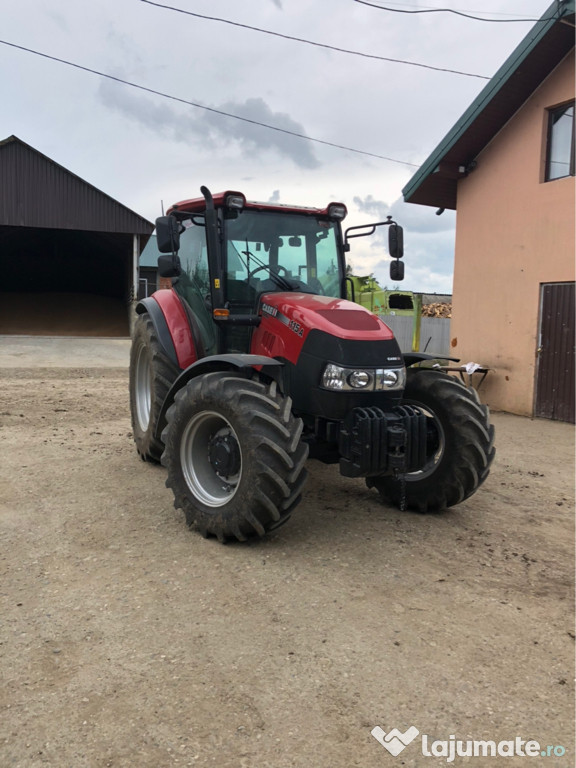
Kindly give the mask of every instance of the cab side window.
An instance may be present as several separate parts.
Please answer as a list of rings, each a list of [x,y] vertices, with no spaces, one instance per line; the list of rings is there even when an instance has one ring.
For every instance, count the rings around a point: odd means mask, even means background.
[[[188,222],[184,222],[186,229],[181,236],[179,253],[182,270],[181,274],[174,283],[175,290],[186,301],[193,313],[200,328],[205,355],[214,354],[216,350],[217,340],[210,305],[210,281],[205,231],[204,227]]]
[[[198,292],[205,294],[210,292],[210,287],[205,229],[201,226],[191,223],[181,235],[181,245],[179,253],[182,267],[182,275],[186,277],[186,280],[192,284]]]

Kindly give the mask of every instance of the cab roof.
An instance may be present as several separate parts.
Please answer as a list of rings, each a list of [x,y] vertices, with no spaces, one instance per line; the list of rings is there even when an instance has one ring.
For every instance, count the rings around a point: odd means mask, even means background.
[[[241,196],[244,200],[243,210],[254,210],[271,212],[290,213],[294,213],[313,216],[319,218],[332,218],[329,209],[334,206],[342,206],[346,211],[346,206],[342,203],[332,202],[324,208],[319,208],[289,205],[277,203],[267,203],[247,200],[242,192],[228,190],[223,192],[217,193],[212,195],[215,208],[223,208],[226,204],[226,199],[230,196]],[[206,201],[204,197],[199,197],[176,203],[169,208],[168,214],[175,212],[203,213],[206,208]]]

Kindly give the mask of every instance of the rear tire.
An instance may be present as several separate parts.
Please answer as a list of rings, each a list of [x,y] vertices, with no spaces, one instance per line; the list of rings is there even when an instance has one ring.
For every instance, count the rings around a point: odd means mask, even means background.
[[[184,511],[188,525],[195,524],[204,536],[214,535],[222,542],[232,538],[243,541],[250,537],[263,535],[286,522],[300,499],[307,474],[305,464],[308,454],[308,446],[300,441],[303,423],[291,413],[291,400],[280,393],[275,382],[269,384],[256,379],[245,379],[228,372],[214,372],[193,379],[176,393],[174,404],[167,411],[167,426],[162,435],[166,447],[161,462],[169,470],[166,485],[172,489],[175,498],[174,506]]]
[[[155,435],[156,428],[161,408],[168,390],[180,372],[167,356],[158,339],[152,320],[148,314],[138,315],[134,325],[130,357],[130,404],[133,434],[138,452],[143,460],[159,463],[163,450],[163,443]]]
[[[495,454],[494,441],[494,427],[490,425],[488,408],[480,403],[476,391],[465,386],[455,378],[443,373],[424,369],[407,369],[407,384],[402,402],[420,407],[432,420],[428,437],[428,461],[422,471],[404,474],[404,480],[392,477],[373,477],[366,480],[368,487],[375,487],[384,499],[400,507],[404,501],[405,507],[422,512],[435,512],[459,503],[473,494],[487,478]]]

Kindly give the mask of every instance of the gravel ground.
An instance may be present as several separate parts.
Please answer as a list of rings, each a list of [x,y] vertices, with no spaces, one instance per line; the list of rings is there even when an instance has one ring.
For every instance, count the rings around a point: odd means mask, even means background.
[[[498,452],[490,478],[475,496],[445,514],[428,516],[400,512],[385,505],[360,482],[340,477],[334,469],[312,461],[306,495],[288,525],[262,541],[223,546],[188,529],[164,484],[164,469],[138,461],[130,433],[126,368],[19,368],[14,365],[0,369],[1,664],[0,766],[24,768],[215,766],[222,768],[380,768],[447,764],[446,756],[423,756],[419,737],[395,758],[370,733],[375,726],[403,731],[413,726],[433,740],[536,740],[544,747],[564,747],[564,757],[457,758],[451,765],[539,765],[565,768],[574,764],[573,721],[574,426],[495,413]]]

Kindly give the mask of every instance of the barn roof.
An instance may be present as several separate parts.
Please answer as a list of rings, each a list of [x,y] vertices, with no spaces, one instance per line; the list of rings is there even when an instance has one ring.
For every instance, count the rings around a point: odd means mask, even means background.
[[[469,169],[477,156],[554,69],[574,47],[574,22],[575,0],[555,0],[480,93],[475,100],[410,180],[402,191],[406,202],[415,203],[450,209],[456,209],[457,182]]]
[[[156,235],[152,235],[143,250],[140,256],[139,263],[140,267],[150,267],[157,268],[158,264],[158,258],[162,255],[157,248],[157,240]]]
[[[0,226],[16,226],[150,235],[154,228],[153,224],[21,140],[14,135],[0,142]]]

